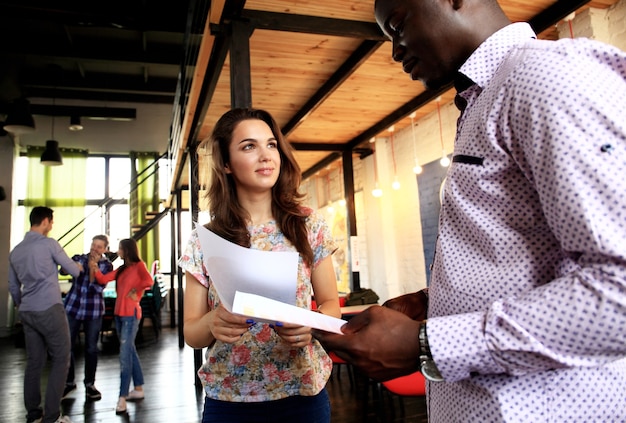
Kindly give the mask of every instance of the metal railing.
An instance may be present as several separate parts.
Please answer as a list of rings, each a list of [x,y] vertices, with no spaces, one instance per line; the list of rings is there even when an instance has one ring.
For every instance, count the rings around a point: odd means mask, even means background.
[[[64,247],[66,247],[85,232],[84,222],[97,213],[104,215],[109,207],[120,202],[119,198],[128,194],[129,199],[152,177],[158,177],[159,168],[161,159],[167,158],[167,152],[159,157],[147,167],[140,172],[126,184],[116,192],[99,203],[95,209],[89,213],[61,236],[57,239]],[[132,234],[133,239],[138,240],[151,230],[158,222],[169,210],[154,210],[159,212],[154,218],[149,221],[144,223],[142,230]],[[140,208],[152,205],[152,199],[148,202],[136,202],[133,206],[129,200],[129,215],[136,214]],[[159,184],[157,183],[154,190],[153,194],[157,199],[159,195]],[[147,226],[149,230],[144,230]]]

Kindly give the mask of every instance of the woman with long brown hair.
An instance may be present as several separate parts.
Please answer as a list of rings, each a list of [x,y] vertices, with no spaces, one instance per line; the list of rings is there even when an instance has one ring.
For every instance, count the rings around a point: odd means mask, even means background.
[[[126,400],[136,400],[144,398],[143,386],[144,382],[143,374],[135,343],[135,338],[138,330],[138,326],[142,316],[140,301],[144,291],[152,286],[154,281],[145,264],[140,257],[136,241],[131,238],[120,240],[117,254],[123,260],[123,264],[112,272],[104,274],[97,268],[97,263],[94,267],[95,277],[100,284],[116,280],[116,300],[114,313],[115,317],[115,325],[120,344],[120,361],[121,375],[120,390],[116,413],[121,414],[127,412]],[[131,377],[134,385],[133,391],[129,392]]]
[[[318,342],[311,335],[311,328],[286,323],[273,325],[258,322],[230,313],[223,307],[212,283],[203,266],[203,255],[196,231],[194,231],[179,264],[187,272],[184,308],[184,332],[186,343],[195,348],[209,347],[207,360],[198,373],[205,390],[205,406],[202,422],[243,422],[274,421],[309,423],[328,423],[330,419],[330,405],[325,388],[333,364]],[[301,204],[302,196],[298,190],[302,175],[290,147],[283,137],[277,124],[267,111],[253,109],[233,109],[219,118],[209,142],[213,163],[208,197],[211,220],[207,228],[223,238],[244,247],[269,251],[297,251],[299,255],[296,293],[296,306],[310,309],[312,292],[321,312],[336,317],[340,316],[336,279],[330,256],[336,249],[327,224],[319,214]]]

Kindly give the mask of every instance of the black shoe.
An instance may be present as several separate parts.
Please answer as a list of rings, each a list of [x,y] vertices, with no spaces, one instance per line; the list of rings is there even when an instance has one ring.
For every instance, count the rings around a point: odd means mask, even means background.
[[[63,394],[61,399],[65,399],[68,395],[70,393],[76,389],[76,384],[66,384]]]
[[[101,393],[95,388],[96,387],[92,385],[86,387],[86,396],[88,399],[96,401],[101,399],[102,398]]]

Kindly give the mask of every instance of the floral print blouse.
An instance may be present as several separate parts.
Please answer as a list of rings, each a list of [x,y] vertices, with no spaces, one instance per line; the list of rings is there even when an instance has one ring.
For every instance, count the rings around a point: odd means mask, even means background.
[[[230,344],[216,340],[208,349],[205,362],[198,372],[207,396],[212,399],[234,402],[256,402],[276,400],[296,395],[311,396],[318,394],[324,387],[332,369],[332,362],[317,340],[313,339],[309,345],[303,348],[293,348],[283,341],[268,324],[256,322],[238,342]],[[211,310],[219,305],[220,300],[203,265],[203,255],[195,229],[178,263],[181,268],[195,276],[198,281],[208,288],[208,302]],[[317,212],[311,210],[307,220],[309,239],[314,255],[314,266],[337,249],[331,235],[327,223]],[[267,251],[296,251],[294,246],[286,239],[273,220],[264,224],[248,227],[251,240],[251,248]],[[312,291],[311,270],[300,257],[298,265],[298,279],[296,297],[296,305],[303,308],[310,308]]]

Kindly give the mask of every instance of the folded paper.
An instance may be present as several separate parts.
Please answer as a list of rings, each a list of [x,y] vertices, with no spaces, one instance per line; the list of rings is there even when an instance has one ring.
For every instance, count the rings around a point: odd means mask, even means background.
[[[274,323],[278,322],[295,324],[335,333],[342,334],[341,327],[347,322],[341,319],[277,301],[262,296],[238,291],[235,295],[232,312],[238,314],[253,318],[258,321],[262,321],[268,323]]]
[[[204,258],[204,265],[215,288],[222,304],[228,311],[232,311],[232,306],[236,290],[264,296],[288,304],[295,305],[299,253],[290,251],[286,252],[265,251],[242,247],[220,237],[200,224],[196,224],[197,231]]]

